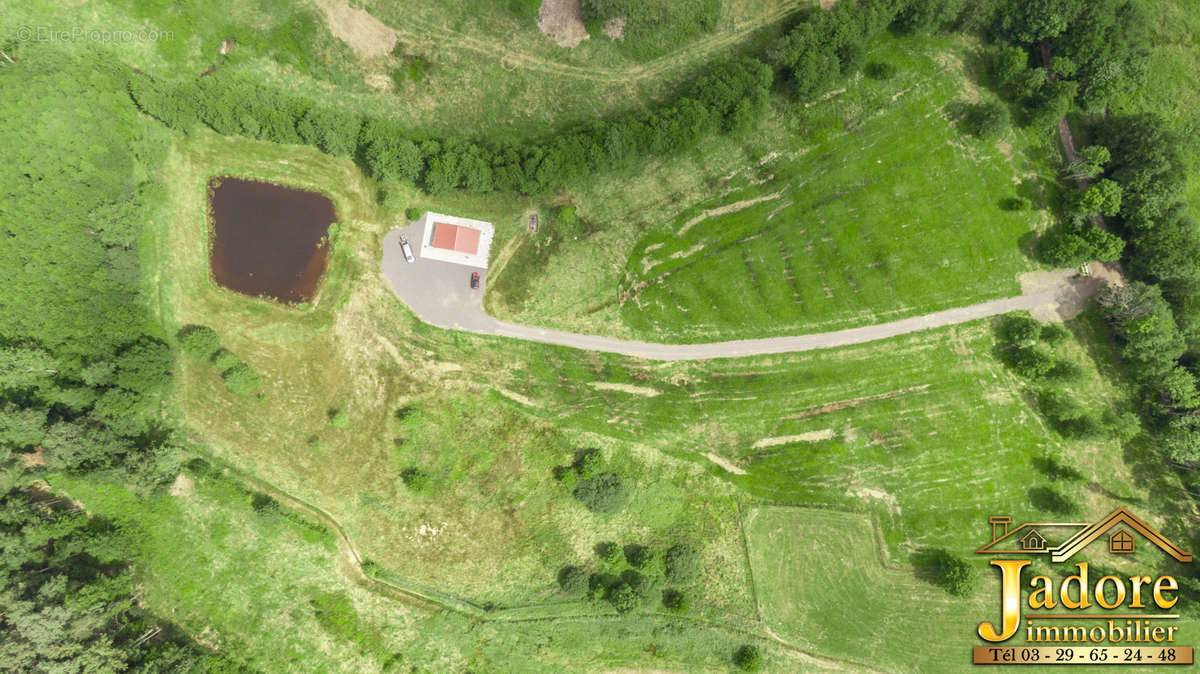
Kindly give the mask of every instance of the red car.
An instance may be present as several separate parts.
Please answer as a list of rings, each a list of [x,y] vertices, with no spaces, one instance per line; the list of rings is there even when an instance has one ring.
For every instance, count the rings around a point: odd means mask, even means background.
[[[480,284],[480,273],[474,272],[471,276],[470,281],[470,285],[471,289],[478,289]]]

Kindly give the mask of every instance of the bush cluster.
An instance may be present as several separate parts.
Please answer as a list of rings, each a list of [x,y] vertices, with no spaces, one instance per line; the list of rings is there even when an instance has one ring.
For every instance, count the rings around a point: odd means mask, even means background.
[[[763,657],[759,648],[752,645],[743,645],[736,650],[733,655],[732,660],[735,666],[739,669],[746,672],[756,672],[760,670],[763,664]]]
[[[620,474],[607,470],[602,454],[598,449],[588,448],[577,452],[573,463],[568,466],[560,466],[555,469],[555,476],[563,485],[572,488],[572,495],[589,510],[604,515],[612,515],[624,508],[630,497],[630,487],[626,479]]]
[[[682,614],[691,610],[691,599],[681,588],[693,583],[698,575],[698,556],[694,548],[685,544],[677,545],[664,549],[637,544],[623,546],[611,541],[604,541],[595,545],[596,569],[590,573],[582,566],[568,565],[558,571],[557,582],[563,593],[570,597],[586,596],[595,601],[606,601],[620,613],[627,613],[639,608],[651,609],[659,604],[668,612]]]
[[[1012,313],[998,320],[996,332],[1001,360],[1016,373],[1036,383],[1037,407],[1053,428],[1065,437],[1084,438],[1114,437],[1124,442],[1138,431],[1138,421],[1132,413],[1119,414],[1107,407],[1097,409],[1084,404],[1067,386],[1081,377],[1081,369],[1075,362],[1061,355],[1061,346],[1070,339],[1070,332],[1064,325],[1056,323],[1044,325],[1025,313]]]
[[[182,351],[193,358],[209,361],[221,376],[227,389],[237,395],[250,396],[259,390],[262,382],[260,376],[230,351],[222,347],[220,337],[212,328],[201,325],[186,325],[175,334]]]

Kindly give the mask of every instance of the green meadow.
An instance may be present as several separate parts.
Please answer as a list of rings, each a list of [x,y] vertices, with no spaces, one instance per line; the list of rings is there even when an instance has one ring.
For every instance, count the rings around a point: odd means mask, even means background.
[[[383,237],[414,208],[481,218],[497,225],[486,307],[502,320],[622,337],[678,343],[817,332],[870,324],[1017,294],[1020,274],[1040,268],[1026,254],[1029,234],[1046,226],[1057,162],[1053,138],[1015,130],[985,143],[958,128],[963,104],[995,98],[978,84],[982,47],[971,38],[880,36],[864,60],[896,66],[889,80],[856,75],[823,100],[805,104],[777,96],[760,126],[675,157],[656,157],[537,199],[502,194],[429,196],[410,185],[373,183],[353,163],[317,151],[198,131],[171,134],[164,179],[170,206],[148,225],[140,243],[143,296],[164,336],[203,324],[262,380],[256,396],[234,395],[210,362],[179,355],[167,415],[196,447],[170,491],[141,497],[114,483],[52,473],[46,479],[95,515],[136,533],[137,600],[208,648],[236,653],[263,671],[730,671],[730,654],[746,643],[763,649],[767,671],[962,671],[979,620],[995,618],[995,577],[975,549],[988,540],[987,517],[1089,520],[1125,504],[1186,549],[1200,548],[1186,491],[1144,438],[1065,438],[1038,411],[1038,389],[1002,365],[993,321],[977,321],[844,348],[761,357],[663,363],[438,329],[422,323],[392,294],[380,270]],[[566,53],[538,32],[531,2],[361,2],[396,34],[396,48],[367,58],[331,32],[318,6],[238,0],[227,8],[193,3],[31,5],[1,20],[15,25],[32,17],[170,28],[184,36],[178,44],[126,44],[127,61],[165,76],[194,77],[213,65],[364,111],[389,111],[415,131],[513,140],[660,100],[711,55],[765,42],[803,2],[725,0],[715,28],[653,59],[597,36]],[[239,295],[214,283],[210,270],[206,191],[211,177],[224,175],[276,182],[327,194],[339,213],[325,277],[312,302],[289,306]],[[653,602],[620,616],[609,603],[568,595],[557,580],[564,566],[607,572],[622,566],[597,560],[598,543],[663,550],[683,543],[697,547],[699,575],[676,586],[692,603],[680,616]],[[1093,411],[1135,412],[1108,330],[1093,310],[1071,319],[1063,354],[1081,373],[1062,387]],[[582,450],[598,450],[603,467],[629,481],[629,501],[614,515],[587,510],[563,475]],[[921,552],[941,548],[968,560],[981,581],[973,595],[956,599],[929,581]],[[389,589],[365,579],[336,532],[343,532]],[[244,43],[225,61],[214,50],[235,29]],[[1133,561],[1096,556],[1103,568],[1130,571]],[[1002,201],[1029,197],[1034,210],[1005,211]],[[580,221],[568,229],[553,214],[574,206]],[[530,213],[542,215],[543,231],[527,232]],[[1163,63],[1186,63],[1186,57],[1164,49]],[[1174,571],[1158,556],[1139,562]]]
[[[900,39],[885,35],[874,42],[866,61],[894,64],[898,74],[882,82],[859,75],[825,100],[808,105],[776,101],[766,125],[743,137],[716,141],[692,155],[579,189],[574,203],[586,225],[584,233],[547,242],[524,238],[497,280],[489,310],[514,321],[656,341],[689,342],[827,331],[895,319],[1020,293],[1019,274],[1037,268],[1022,249],[1028,235],[1047,221],[1044,212],[1004,210],[1003,200],[1019,195],[1031,198],[1038,209],[1047,206],[1046,183],[1054,171],[1049,139],[1017,130],[994,142],[979,141],[957,127],[961,106],[994,95],[975,84],[979,47],[961,38]]]

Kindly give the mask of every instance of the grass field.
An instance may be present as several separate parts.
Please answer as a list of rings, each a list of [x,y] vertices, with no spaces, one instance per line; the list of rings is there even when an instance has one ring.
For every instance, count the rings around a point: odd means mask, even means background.
[[[313,151],[203,133],[175,137],[168,167],[172,209],[147,232],[145,292],[168,335],[187,323],[206,324],[263,379],[262,400],[232,395],[209,364],[180,357],[173,400],[182,426],[217,458],[329,512],[367,558],[395,577],[526,622],[482,621],[369,592],[352,582],[330,534],[294,513],[258,508],[238,482],[189,467],[192,489],[139,501],[116,486],[51,477],[94,513],[138,529],[136,560],[145,604],[206,644],[238,651],[265,670],[286,659],[305,671],[378,671],[389,664],[433,671],[727,670],[731,651],[744,642],[763,646],[770,671],[882,668],[956,671],[978,620],[992,617],[991,577],[970,600],[953,600],[912,571],[914,550],[933,545],[967,557],[985,535],[988,515],[1041,518],[1049,491],[1085,520],[1125,503],[1189,550],[1200,545],[1185,495],[1141,441],[1068,440],[1050,429],[1031,405],[1035,392],[997,362],[991,324],[983,321],[842,349],[746,359],[664,364],[434,329],[422,324],[391,294],[379,272],[380,241],[409,206],[478,217],[498,225],[489,309],[509,320],[624,336],[681,341],[825,330],[905,316],[1018,292],[1016,274],[1034,268],[1019,252],[1023,235],[1045,222],[1041,212],[1003,212],[999,200],[1020,193],[1044,207],[1054,170],[1053,140],[1014,132],[995,144],[972,140],[953,126],[954,103],[990,96],[971,84],[978,45],[962,39],[880,37],[866,58],[897,64],[899,74],[884,82],[860,78],[811,107],[779,101],[751,135],[716,139],[694,153],[596,177],[545,199],[455,195],[435,201],[404,185],[373,185],[351,164]],[[420,131],[514,137],[652,101],[709,56],[755,39],[755,22],[792,4],[726,0],[715,33],[642,65],[597,38],[568,53],[548,42],[527,17],[528,3],[377,2],[363,4],[397,31],[399,52],[362,60],[325,32],[298,52],[248,54],[234,64],[277,84],[367,110],[389,110]],[[214,174],[263,179],[321,191],[335,201],[340,221],[326,278],[313,302],[292,308],[241,296],[212,283],[207,263],[206,185]],[[626,617],[563,597],[554,580],[563,564],[591,565],[596,542],[663,546],[686,541],[700,545],[702,576],[688,591],[695,608],[683,619],[643,610]],[[600,448],[609,466],[634,480],[634,496],[620,515],[602,518],[584,509],[552,475],[582,447]],[[179,47],[123,45],[131,64],[191,75],[209,67],[217,8],[151,5],[138,21],[214,22]],[[1092,406],[1128,410],[1104,327],[1089,313],[1069,324],[1079,339],[1066,347],[1085,373],[1071,391]],[[574,203],[586,224],[579,238],[556,239],[552,221],[536,239],[525,233],[525,214]],[[56,20],[120,24],[136,15],[118,3],[54,8]],[[268,32],[284,15],[257,16],[271,4],[234,3],[229,16]],[[426,80],[371,86],[415,56],[429,61]],[[403,478],[414,467],[429,476],[429,487],[416,491]],[[932,647],[907,635],[920,629],[946,637]],[[1067,479],[1047,469],[1050,458],[1078,469]],[[910,624],[902,620],[905,598],[920,605]],[[906,638],[879,640],[881,629],[901,630]],[[346,428],[330,423],[334,410],[346,413]],[[307,71],[288,59],[313,58]]]
[[[726,476],[751,496],[765,502],[814,505],[877,512],[883,522],[889,556],[904,560],[908,546],[937,544],[963,550],[975,544],[984,521],[994,512],[1033,513],[1039,488],[1055,491],[1087,517],[1100,516],[1123,502],[1171,514],[1178,487],[1140,462],[1141,451],[1134,447],[1123,450],[1111,440],[1080,441],[1059,437],[1030,406],[1033,393],[994,359],[995,342],[988,322],[976,322],[855,347],[762,358],[647,366],[610,363],[590,380],[629,384],[644,390],[643,395],[596,389],[587,378],[587,366],[547,362],[530,369],[518,393],[533,400],[552,399],[556,404],[529,411],[563,426],[584,428],[650,444],[665,452],[702,461],[709,452],[734,464],[746,474]],[[1071,389],[1090,404],[1123,412],[1130,407],[1125,395],[1104,381],[1094,359],[1111,375],[1111,354],[1076,347],[1070,353],[1087,375]],[[1056,480],[1044,471],[1044,456],[1080,469],[1079,480]],[[1071,327],[1089,344],[1104,344],[1092,317],[1075,320]],[[1187,540],[1189,533],[1168,527],[1171,534]]]
[[[761,576],[752,535],[747,559],[741,526],[746,509],[765,502],[818,506],[879,518],[884,556],[902,570],[916,547],[934,545],[958,552],[977,548],[987,516],[1001,510],[1018,517],[1042,515],[1036,490],[1052,490],[1086,519],[1129,503],[1184,546],[1191,542],[1172,496],[1180,488],[1158,467],[1141,463],[1139,447],[1060,438],[1029,406],[1031,392],[998,363],[990,323],[979,322],[843,349],[748,359],[663,364],[439,330],[419,324],[390,293],[378,273],[379,240],[398,215],[375,205],[355,168],[308,150],[202,134],[176,139],[170,165],[175,210],[155,227],[157,309],[169,331],[189,322],[214,326],[226,345],[264,378],[262,402],[228,393],[209,364],[181,361],[176,399],[183,423],[218,456],[331,513],[365,556],[396,576],[481,605],[551,613],[566,605],[553,580],[564,564],[587,564],[598,541],[660,545],[702,540],[702,580],[693,588],[694,615],[712,628],[665,629],[664,618],[648,614],[617,621],[600,606],[585,621],[563,620],[464,630],[456,618],[413,618],[419,662],[461,662],[470,648],[487,651],[475,661],[495,666],[503,642],[513,653],[539,639],[555,639],[539,666],[582,667],[567,639],[581,639],[612,665],[717,668],[739,642],[779,636],[770,658],[818,656],[822,667],[856,659],[854,639],[822,637],[779,606],[826,601]],[[334,199],[341,223],[326,284],[311,305],[291,308],[237,295],[210,282],[206,260],[203,187],[213,174],[242,175],[319,188]],[[636,480],[635,497],[621,514],[607,519],[586,512],[551,475],[581,447],[600,447],[610,465]],[[1071,323],[1083,342],[1070,351],[1086,372],[1075,392],[1093,404],[1124,410],[1127,399],[1103,380],[1097,370],[1114,366],[1093,316]],[[364,662],[380,662],[374,649],[395,649],[393,638],[347,637],[345,627],[317,625],[324,639],[348,638]],[[937,599],[929,603],[930,621],[970,614],[974,604]],[[1049,456],[1078,467],[1080,479],[1052,479],[1041,460]],[[416,493],[403,484],[402,470],[416,467],[431,477],[429,490]],[[628,632],[650,635],[638,648],[605,649]],[[385,622],[355,599],[366,635]],[[338,589],[322,587],[316,601],[345,609]],[[830,612],[826,632],[857,618],[850,612]],[[347,412],[349,428],[334,428],[327,413],[336,408]],[[457,202],[470,215],[488,207],[487,198]],[[975,618],[944,627],[969,632]],[[879,660],[903,662],[902,647]],[[442,631],[436,649],[428,639],[429,629]],[[922,597],[939,593],[918,582]]]
[[[749,136],[716,141],[689,157],[653,165],[640,175],[596,180],[573,195],[579,213],[589,224],[587,235],[551,246],[552,254],[538,254],[530,241],[496,281],[488,309],[514,321],[659,341],[694,341],[824,331],[903,317],[1018,293],[1017,275],[1036,266],[1021,252],[1022,238],[1046,220],[1038,211],[1005,211],[1000,201],[1022,193],[1044,208],[1055,159],[1047,139],[1015,131],[996,142],[982,142],[958,131],[953,120],[956,105],[988,95],[970,81],[976,46],[961,39],[934,38],[915,40],[885,36],[876,41],[866,59],[896,64],[899,74],[883,82],[858,77],[830,99],[808,107],[777,101],[765,126]]]
[[[955,672],[970,666],[970,648],[980,643],[973,630],[980,621],[997,621],[999,575],[986,568],[985,558],[973,559],[984,579],[972,597],[958,601],[916,576],[910,567],[880,556],[874,527],[868,517],[843,512],[785,507],[760,507],[748,513],[745,524],[763,619],[786,641],[835,657],[866,663],[881,671]],[[1180,620],[1180,634],[1194,632],[1198,622],[1193,615]],[[1015,637],[1008,645],[1024,643],[1023,634]],[[1041,671],[1057,671],[1058,667],[1042,667]]]
[[[1200,129],[1200,115],[1197,111],[1198,96],[1192,74],[1200,65],[1200,54],[1197,50],[1196,35],[1200,33],[1200,6],[1193,2],[1142,2],[1142,6],[1152,18],[1154,40],[1150,52],[1150,63],[1146,73],[1146,85],[1138,89],[1129,105],[1132,110],[1153,112],[1174,123],[1184,145],[1183,154],[1189,168],[1188,200],[1194,210],[1200,206],[1200,144],[1197,140],[1197,133]]]
[[[565,564],[586,563],[599,540],[662,545],[699,538],[710,541],[712,556],[729,556],[737,547],[733,490],[694,465],[606,437],[558,427],[513,410],[497,392],[525,360],[544,358],[545,350],[498,352],[486,340],[428,329],[415,323],[377,276],[378,247],[385,216],[355,201],[363,188],[346,165],[321,160],[317,153],[201,134],[179,143],[171,161],[178,209],[156,242],[163,317],[172,326],[198,322],[216,328],[229,348],[264,378],[264,402],[229,395],[210,364],[189,361],[182,363],[178,401],[187,427],[194,429],[217,454],[329,510],[345,527],[367,557],[394,573],[484,603],[506,606],[559,601],[554,574]],[[329,277],[312,307],[289,308],[237,295],[210,282],[204,245],[203,184],[215,174],[246,175],[320,187],[335,200],[341,224]],[[574,450],[591,446],[603,449],[616,469],[639,478],[635,499],[620,517],[602,518],[587,513],[553,477],[553,468],[570,463]],[[698,610],[748,619],[752,612],[743,595],[745,564],[715,565]],[[416,494],[403,484],[402,471],[417,467],[432,476],[430,491]],[[350,429],[334,429],[326,414],[335,408],[347,412]]]
[[[136,565],[139,600],[147,610],[180,627],[205,646],[229,651],[259,671],[375,672],[380,671],[581,671],[598,666],[725,671],[728,656],[746,636],[699,622],[651,616],[514,623],[477,622],[423,605],[378,595],[351,582],[344,573],[331,538],[322,528],[284,510],[252,508],[251,497],[238,483],[218,473],[186,471],[185,488],[144,501],[119,486],[61,475],[50,476],[51,483],[85,504],[92,515],[102,517],[133,533],[140,546],[130,552]],[[820,671],[829,663],[762,640],[761,644],[780,668]]]
[[[974,645],[973,622],[992,619],[991,587],[969,600],[956,600],[934,586],[917,579],[911,570],[885,566],[869,517],[850,513],[782,507],[760,507],[746,514],[746,532],[764,620],[783,639],[885,671],[954,671],[969,660],[969,647]]]

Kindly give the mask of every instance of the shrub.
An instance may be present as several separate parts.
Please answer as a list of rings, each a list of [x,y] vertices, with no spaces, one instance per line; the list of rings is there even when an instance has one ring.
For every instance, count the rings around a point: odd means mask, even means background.
[[[1071,381],[1079,379],[1083,373],[1082,368],[1077,364],[1068,360],[1057,360],[1044,376],[1048,379],[1059,381]]]
[[[890,79],[896,74],[897,70],[896,66],[887,62],[872,62],[867,64],[864,69],[864,73],[868,78],[881,81]]]
[[[406,219],[410,221],[414,221],[420,218],[422,213],[421,210],[413,207],[405,209],[405,215]]]
[[[629,500],[629,487],[621,476],[611,472],[606,472],[581,481],[574,489],[573,494],[584,506],[596,513],[606,515],[614,514],[620,511]]]
[[[991,101],[970,106],[964,118],[965,127],[969,133],[983,139],[995,138],[1006,132],[1011,124],[1010,115],[1007,107],[999,102]]]
[[[220,373],[224,373],[241,363],[240,359],[234,354],[226,349],[222,348],[213,355],[212,360],[214,368]]]
[[[645,571],[650,570],[657,565],[659,558],[653,549],[648,546],[630,546],[630,549],[625,553],[629,563],[632,567]]]
[[[978,583],[978,578],[973,567],[967,562],[961,558],[947,553],[939,573],[939,585],[952,595],[962,597],[969,596],[975,589]]]
[[[573,466],[556,466],[553,470],[553,475],[557,481],[566,487],[573,488],[578,480],[578,474]]]
[[[734,652],[733,658],[733,662],[740,670],[748,672],[756,672],[761,669],[763,662],[763,657],[760,651],[756,646],[750,645],[743,645]]]
[[[1009,366],[1020,375],[1029,378],[1034,379],[1044,376],[1055,366],[1056,362],[1046,349],[1037,344],[1032,346],[1014,349],[1008,354],[1006,359]]]
[[[421,493],[427,491],[430,485],[430,478],[428,474],[419,468],[413,467],[405,468],[401,473],[401,478],[406,487],[415,492]]]
[[[252,371],[246,364],[240,362],[225,372],[223,378],[227,389],[237,395],[251,395],[261,386],[261,379],[258,374]]]
[[[691,599],[684,593],[674,589],[668,589],[663,593],[662,602],[663,606],[671,613],[682,615],[690,611],[691,605]]]
[[[216,332],[207,326],[197,325],[189,325],[183,327],[177,334],[181,349],[190,356],[200,359],[207,359],[213,356],[221,346],[220,339]]]
[[[612,542],[601,542],[595,546],[595,552],[598,559],[607,564],[612,565],[619,565],[625,562],[624,552],[620,546]]]
[[[624,614],[629,612],[638,607],[641,602],[641,599],[633,588],[627,583],[623,581],[608,589],[605,597],[619,613]]]
[[[687,544],[678,544],[668,549],[665,558],[665,576],[669,583],[680,585],[685,585],[695,581],[699,574],[699,553],[695,548]]]
[[[344,429],[348,428],[350,424],[348,416],[343,410],[332,410],[329,415],[329,421],[332,426],[339,429]]]
[[[595,573],[588,579],[588,598],[594,600],[598,601],[605,598],[610,588],[614,586],[619,582],[619,578],[610,574]]]
[[[414,58],[411,62],[408,68],[408,79],[418,83],[424,79],[425,65],[423,61],[418,58]]]
[[[1022,314],[1008,314],[1002,320],[999,331],[1002,339],[1009,344],[1018,345],[1029,344],[1038,340],[1043,330],[1042,324],[1030,316]]]
[[[634,592],[639,604],[647,608],[653,607],[662,602],[662,592],[655,581],[633,569],[629,569],[622,573],[622,581],[627,584]]]
[[[269,513],[278,512],[279,508],[279,504],[275,499],[268,495],[260,492],[254,492],[251,497],[251,506],[256,512],[263,513]]]
[[[604,461],[600,450],[593,448],[589,448],[580,451],[577,455],[576,459],[572,467],[580,478],[589,478],[594,477],[600,473],[604,467]]]
[[[1002,209],[1008,211],[1023,211],[1032,209],[1033,205],[1032,200],[1026,197],[1017,196],[1003,199],[1000,204]]]
[[[1051,346],[1057,346],[1068,340],[1071,336],[1071,332],[1062,323],[1051,323],[1041,328],[1041,339]]]
[[[579,597],[584,595],[588,591],[589,579],[588,575],[580,566],[564,566],[559,572],[557,578],[560,587],[567,596],[574,597]]]

